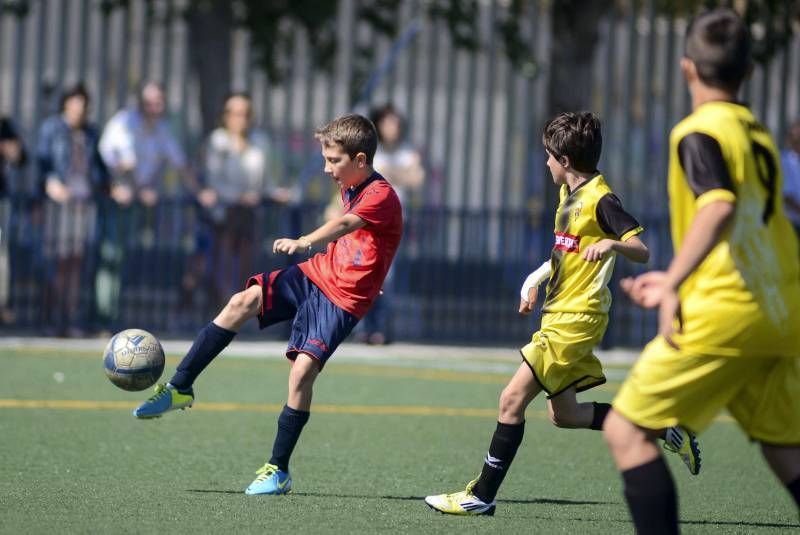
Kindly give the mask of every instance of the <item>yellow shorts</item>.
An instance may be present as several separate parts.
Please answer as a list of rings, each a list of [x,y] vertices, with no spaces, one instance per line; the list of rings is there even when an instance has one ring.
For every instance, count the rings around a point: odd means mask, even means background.
[[[541,329],[533,334],[531,342],[520,350],[525,362],[529,365],[537,381],[550,398],[574,386],[578,392],[586,390],[606,382],[601,363],[593,353],[593,349],[602,339],[608,323],[608,315],[598,314],[561,313],[543,313]]]
[[[742,428],[752,439],[778,445],[800,445],[800,358],[777,357],[773,358],[724,357],[686,354],[669,346],[661,336],[649,343],[613,401],[613,408],[634,423],[645,428],[660,429],[679,424],[695,432],[702,432],[723,408],[727,408]]]

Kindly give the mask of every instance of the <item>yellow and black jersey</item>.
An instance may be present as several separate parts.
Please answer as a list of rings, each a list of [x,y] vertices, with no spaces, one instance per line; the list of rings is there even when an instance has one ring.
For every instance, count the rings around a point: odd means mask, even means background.
[[[770,135],[745,106],[729,102],[715,101],[701,105],[673,129],[670,139],[669,190],[672,238],[677,254],[698,210],[712,202],[721,200],[736,203],[733,222],[713,249],[681,287],[682,331],[675,340],[682,349],[700,354],[727,356],[800,356],[800,337],[796,335],[797,314],[800,309],[800,267],[798,263],[798,243],[790,223],[783,213],[782,182],[778,151]]]
[[[598,174],[572,191],[565,184],[561,187],[560,200],[555,219],[555,243],[551,253],[551,275],[547,288],[543,312],[562,312],[607,314],[611,303],[611,295],[607,286],[612,274],[616,254],[611,254],[599,262],[590,262],[582,259],[582,253],[588,246],[607,238],[624,241],[644,230],[634,218],[626,212],[602,176]]]

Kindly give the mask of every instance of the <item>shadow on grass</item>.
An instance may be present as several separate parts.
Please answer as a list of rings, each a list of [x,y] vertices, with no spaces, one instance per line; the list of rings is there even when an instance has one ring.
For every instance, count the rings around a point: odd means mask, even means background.
[[[686,525],[698,525],[721,526],[732,526],[755,527],[793,528],[799,528],[800,524],[773,523],[765,522],[726,521],[689,520],[683,520],[678,523]]]
[[[381,496],[369,495],[303,492],[292,492],[291,495],[296,496],[330,498],[377,499],[382,499],[404,501],[419,501],[424,500],[425,496],[401,496],[385,495]],[[519,499],[507,499],[501,500],[501,503],[508,504],[543,504],[566,505],[610,505],[615,502],[567,500],[540,498],[527,500]],[[226,494],[244,494],[241,490],[194,489],[193,489],[187,489],[187,492],[197,493]]]
[[[766,528],[797,528],[800,524],[796,524],[765,522],[698,520],[683,520],[678,522],[683,525],[714,526],[732,526]],[[329,498],[378,499],[405,501],[419,501],[424,500],[424,496],[401,496],[385,495],[381,496],[367,495],[305,492],[292,492],[291,495],[295,496]],[[581,500],[573,500],[536,498],[534,499],[506,499],[500,500],[500,504],[521,504],[525,505],[536,504],[567,505],[609,505],[620,504],[616,502]],[[224,494],[235,494],[244,495],[242,490],[194,489],[187,489],[187,492],[195,493]],[[604,522],[631,524],[630,519],[604,519]],[[572,520],[582,522],[598,522],[597,518],[573,518]],[[533,517],[543,520],[556,520],[555,518],[542,516]]]

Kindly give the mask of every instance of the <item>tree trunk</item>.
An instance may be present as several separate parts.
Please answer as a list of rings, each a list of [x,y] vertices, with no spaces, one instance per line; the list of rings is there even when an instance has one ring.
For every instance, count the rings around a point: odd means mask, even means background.
[[[218,125],[225,97],[231,89],[231,61],[233,18],[231,2],[200,2],[189,10],[188,16],[189,34],[189,47],[192,75],[198,84],[200,95],[200,104],[203,136]]]
[[[550,55],[550,76],[548,90],[548,109],[551,115],[566,111],[577,111],[589,109],[591,101],[593,71],[592,66],[593,58],[599,35],[599,20],[611,11],[614,3],[610,0],[561,0],[553,3],[551,23],[552,35]]]
[[[591,98],[593,83],[593,72],[592,65],[596,46],[598,41],[601,17],[609,15],[613,7],[613,0],[559,0],[552,4],[551,26],[550,73],[547,94],[546,118],[550,118],[561,112],[589,110],[591,105]],[[558,199],[558,187],[549,178],[549,172],[546,172],[544,208],[544,222],[548,223],[553,220]],[[541,124],[535,128],[542,128]]]

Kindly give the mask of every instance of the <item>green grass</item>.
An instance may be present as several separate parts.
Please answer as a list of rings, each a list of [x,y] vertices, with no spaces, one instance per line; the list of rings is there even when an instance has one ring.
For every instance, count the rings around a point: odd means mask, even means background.
[[[536,400],[529,410],[525,440],[502,489],[495,518],[459,518],[435,514],[421,502],[426,494],[458,490],[479,471],[493,428],[497,397],[507,378],[505,374],[413,368],[405,362],[354,363],[343,352],[332,360],[316,385],[314,411],[292,459],[295,494],[281,497],[248,497],[241,493],[270,454],[278,409],[285,400],[288,365],[282,360],[220,357],[196,383],[197,407],[156,421],[136,421],[129,412],[146,395],[119,391],[104,378],[100,355],[0,350],[0,533],[80,532],[149,533],[159,531],[215,533],[226,532],[363,533],[632,533],[619,481],[599,432],[557,430],[544,419],[544,399]],[[680,492],[683,533],[787,533],[797,529],[797,511],[752,446],[728,419],[721,420],[702,436],[704,467],[700,477],[691,477],[676,458],[669,459]],[[13,400],[70,400],[117,403],[103,409],[89,403],[71,408],[20,408]],[[614,384],[588,392],[584,399],[610,400]],[[167,373],[173,370],[177,359],[170,358]],[[381,407],[383,414],[370,413],[373,407]]]

